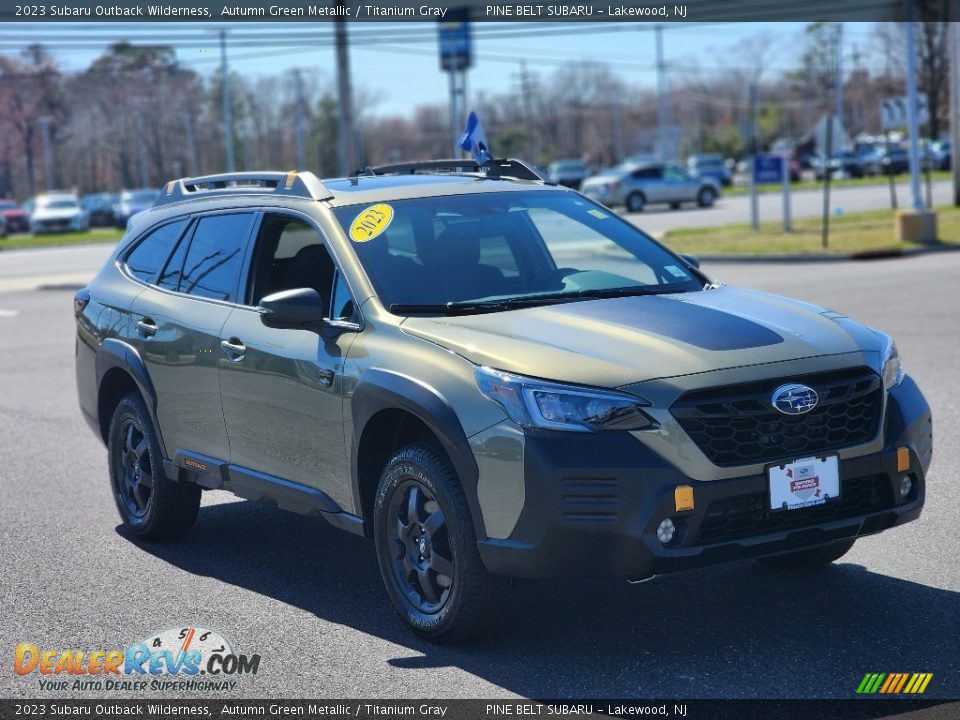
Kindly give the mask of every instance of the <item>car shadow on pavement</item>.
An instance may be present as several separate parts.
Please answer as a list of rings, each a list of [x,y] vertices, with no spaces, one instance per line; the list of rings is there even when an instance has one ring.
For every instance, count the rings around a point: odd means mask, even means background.
[[[387,662],[398,670],[456,667],[516,694],[535,698],[604,697],[690,698],[703,697],[851,697],[866,672],[933,672],[926,697],[958,697],[956,640],[960,635],[960,594],[876,573],[847,561],[800,576],[768,573],[752,561],[661,577],[636,587],[618,579],[567,579],[517,582],[510,624],[497,636],[464,646],[433,646],[407,631],[393,612],[382,585],[371,542],[330,527],[320,519],[291,514],[252,501],[203,506],[196,526],[184,540],[172,546],[135,541],[119,526],[116,531],[151,554],[183,570],[246,589],[409,649]]]

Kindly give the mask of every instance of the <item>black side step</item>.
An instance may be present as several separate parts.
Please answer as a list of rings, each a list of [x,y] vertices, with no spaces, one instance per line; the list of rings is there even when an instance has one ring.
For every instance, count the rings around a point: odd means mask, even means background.
[[[214,458],[189,451],[178,450],[173,461],[164,461],[168,476],[176,480],[195,483],[206,489],[224,489],[244,498],[269,504],[288,511],[311,515],[318,515],[334,526],[360,535],[364,534],[362,518],[342,510],[333,499],[320,490],[264,473],[224,462]]]

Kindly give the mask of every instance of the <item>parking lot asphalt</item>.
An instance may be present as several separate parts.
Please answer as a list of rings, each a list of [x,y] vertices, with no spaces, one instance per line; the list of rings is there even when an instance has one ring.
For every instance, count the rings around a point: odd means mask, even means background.
[[[862,263],[705,265],[716,279],[798,297],[850,315],[896,336],[905,366],[926,393],[934,411],[935,449],[925,511],[919,521],[861,541],[837,565],[799,577],[770,575],[749,561],[660,578],[635,587],[617,579],[563,580],[518,583],[511,624],[499,636],[465,647],[433,647],[408,633],[393,614],[381,584],[371,544],[313,519],[209,492],[197,524],[187,538],[176,545],[141,544],[123,533],[108,488],[105,450],[80,417],[73,374],[72,292],[62,289],[6,292],[0,296],[0,538],[3,547],[0,697],[101,697],[105,692],[41,692],[36,674],[20,678],[10,670],[14,646],[28,641],[42,648],[94,650],[123,648],[164,628],[198,626],[221,631],[242,652],[262,655],[259,674],[241,678],[227,697],[487,698],[515,696],[672,698],[721,697],[850,698],[866,672],[931,672],[927,697],[960,698],[960,483],[960,379],[957,356],[960,351],[960,254]],[[161,692],[111,692],[116,697],[161,697]]]

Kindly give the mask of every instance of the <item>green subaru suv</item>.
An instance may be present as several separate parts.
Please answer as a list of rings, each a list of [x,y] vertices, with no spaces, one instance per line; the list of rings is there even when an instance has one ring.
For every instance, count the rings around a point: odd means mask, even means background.
[[[75,296],[77,380],[81,409],[108,452],[111,490],[128,532],[145,540],[171,540],[186,534],[197,518],[202,489],[221,489],[313,516],[373,540],[388,596],[404,621],[430,640],[452,642],[487,632],[504,617],[513,578],[613,574],[633,580],[747,557],[775,568],[807,568],[839,559],[859,538],[918,518],[932,451],[931,413],[921,391],[903,370],[892,338],[837,313],[775,295],[722,285],[612,212],[568,188],[552,186],[519,161],[437,161],[366,169],[352,177],[323,181],[308,173],[239,173],[169,182],[154,207],[136,216],[103,270]]]

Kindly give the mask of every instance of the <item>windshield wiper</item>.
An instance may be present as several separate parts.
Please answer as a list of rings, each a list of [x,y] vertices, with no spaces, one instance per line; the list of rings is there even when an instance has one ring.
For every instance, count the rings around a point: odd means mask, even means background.
[[[458,315],[506,310],[602,298],[662,294],[676,291],[647,286],[628,287],[601,289],[588,289],[573,291],[548,293],[500,299],[459,301],[442,304],[390,304],[389,311],[396,314],[435,314]]]

